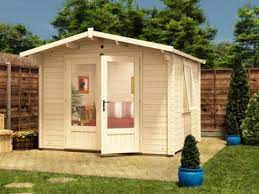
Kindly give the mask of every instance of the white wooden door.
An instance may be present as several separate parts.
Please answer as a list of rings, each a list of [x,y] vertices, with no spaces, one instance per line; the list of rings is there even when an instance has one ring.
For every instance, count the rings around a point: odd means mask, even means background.
[[[98,110],[95,108],[99,106],[97,102],[98,97],[97,68],[98,64],[97,57],[92,57],[90,56],[86,59],[76,59],[66,60],[66,68],[65,89],[66,93],[65,106],[66,113],[65,114],[66,140],[65,147],[67,149],[92,150],[98,150],[98,141],[99,137],[97,129],[99,127],[98,114]]]
[[[139,134],[139,63],[138,58],[130,57],[101,56],[101,154],[128,153],[135,153],[140,151]]]

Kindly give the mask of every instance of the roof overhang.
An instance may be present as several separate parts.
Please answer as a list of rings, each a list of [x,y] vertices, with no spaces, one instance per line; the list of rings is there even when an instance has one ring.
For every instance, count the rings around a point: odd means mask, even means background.
[[[147,41],[130,38],[117,35],[116,35],[94,31],[94,28],[88,28],[88,31],[79,34],[60,40],[51,43],[32,49],[25,51],[20,53],[20,57],[24,57],[44,51],[50,49],[70,43],[84,38],[89,38],[91,39],[95,37],[105,39],[113,40],[119,42],[150,48],[160,50],[164,52],[165,51],[177,54],[185,57],[203,64],[205,64],[207,60],[203,60],[190,55],[176,49],[174,47],[156,43],[151,42]]]

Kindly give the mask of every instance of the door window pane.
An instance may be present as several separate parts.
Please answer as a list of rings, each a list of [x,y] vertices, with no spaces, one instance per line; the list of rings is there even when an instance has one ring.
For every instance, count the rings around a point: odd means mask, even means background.
[[[96,66],[93,64],[81,64],[79,65],[72,65],[71,78],[71,125],[74,126],[96,126],[96,108],[95,104],[96,72]]]
[[[134,128],[134,99],[135,95],[134,74],[134,63],[128,63],[109,63],[108,68],[108,100],[109,102],[107,106],[108,110],[107,120],[108,128]]]

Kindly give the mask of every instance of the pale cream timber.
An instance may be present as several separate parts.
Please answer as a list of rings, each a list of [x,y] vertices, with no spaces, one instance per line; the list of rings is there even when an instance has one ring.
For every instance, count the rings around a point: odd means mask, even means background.
[[[123,83],[123,79],[119,79],[127,76],[127,72],[124,72],[127,67],[133,67],[134,72],[134,81],[135,85],[134,92],[134,117],[134,128],[127,128],[119,129],[121,128],[113,129],[108,129],[107,122],[107,111],[101,111],[101,154],[122,153],[140,153],[139,116],[139,79],[139,61],[138,57],[132,57],[110,56],[106,56],[102,55],[101,58],[101,99],[108,99],[108,91],[112,95],[119,95],[121,100],[127,101],[132,97],[124,96],[117,93],[125,88],[127,83]],[[112,63],[117,63],[122,67],[116,67],[117,69],[111,67]],[[115,75],[116,73],[120,75],[116,77],[116,79],[111,76]],[[100,109],[107,108],[104,103]],[[120,82],[119,84],[112,81]],[[108,87],[106,86],[108,81]],[[127,89],[130,91],[130,88]]]
[[[98,145],[99,145],[98,139],[99,139],[97,128],[99,128],[99,122],[97,122],[97,126],[71,126],[71,87],[71,83],[72,79],[71,76],[79,76],[81,72],[85,70],[90,73],[89,77],[91,82],[91,85],[94,91],[91,91],[92,95],[87,99],[93,102],[98,102],[97,76],[96,69],[98,62],[97,56],[86,55],[88,56],[84,59],[72,59],[68,57],[65,58],[66,67],[65,68],[65,80],[67,80],[64,87],[65,99],[64,107],[65,111],[65,121],[66,135],[65,148],[68,149],[96,150],[100,149]]]
[[[4,114],[0,114],[0,129],[4,129],[5,127],[5,115]]]
[[[142,93],[143,94],[142,99],[143,100],[142,104],[143,108],[142,117],[142,147],[144,153],[157,154],[167,154],[168,149],[167,146],[168,128],[167,117],[168,119],[167,110],[168,107],[167,102],[167,98],[168,90],[167,92],[168,74],[168,67],[167,61],[164,60],[164,55],[158,51],[156,54],[144,54],[143,63],[143,67],[142,82],[143,86]]]
[[[121,63],[122,66],[124,62],[134,63],[139,65],[135,69],[135,76],[138,81],[137,88],[139,99],[136,104],[138,128],[136,132],[135,146],[129,141],[120,140],[120,142],[125,142],[125,146],[131,147],[131,151],[127,152],[154,154],[173,155],[182,148],[185,136],[189,133],[185,130],[187,125],[190,132],[199,140],[200,136],[200,68],[201,62],[177,53],[161,49],[142,46],[127,42],[117,40],[106,38],[98,38],[94,32],[92,37],[80,38],[68,43],[42,50],[30,55],[40,66],[40,110],[39,123],[40,127],[39,132],[41,148],[45,149],[66,149],[103,151],[103,153],[111,153],[126,152],[123,148],[123,144],[117,142],[116,136],[121,135],[121,131],[112,130],[114,131],[108,134],[103,117],[102,106],[102,101],[107,100],[103,94],[102,88],[109,90],[103,83],[109,79],[101,74],[105,63],[102,60],[102,56],[106,58]],[[76,127],[69,125],[70,121],[71,102],[70,95],[71,86],[70,79],[72,66],[88,65],[91,64],[96,64],[95,73],[96,88],[95,95],[97,120],[96,127],[86,127],[80,126]],[[191,81],[192,95],[192,106],[188,111],[189,115],[188,120],[185,120],[184,99],[189,98],[185,89],[185,66],[191,66],[191,73],[189,77]],[[105,141],[112,139],[118,143],[109,147]],[[125,133],[133,133],[130,131],[125,131]],[[120,151],[117,147],[122,147]]]
[[[13,131],[9,130],[2,130],[1,128],[0,133],[0,153],[2,153],[11,152],[12,150],[12,137],[11,137],[13,133]]]

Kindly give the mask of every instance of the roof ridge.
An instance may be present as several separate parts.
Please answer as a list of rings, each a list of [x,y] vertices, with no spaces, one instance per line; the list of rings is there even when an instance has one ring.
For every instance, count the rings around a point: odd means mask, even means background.
[[[88,31],[69,37],[50,43],[36,48],[25,51],[20,53],[20,56],[23,57],[33,54],[37,53],[66,44],[71,42],[85,38],[91,38],[95,37],[112,40],[125,43],[151,48],[174,53],[185,57],[198,62],[201,63],[205,64],[207,62],[206,61],[193,56],[176,49],[172,46],[162,44],[144,40],[141,40],[133,38],[117,35],[105,33],[103,32],[95,31],[94,28],[88,28]]]

